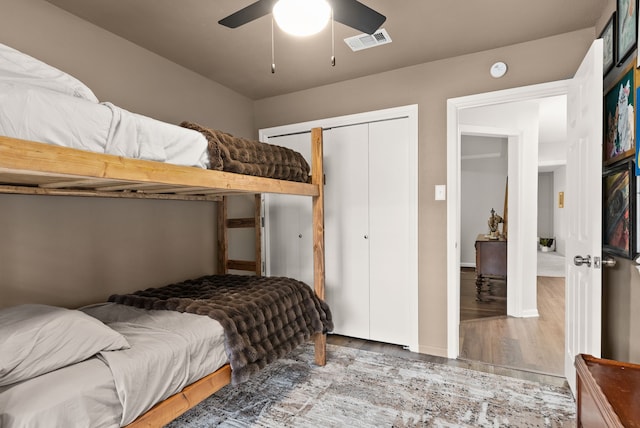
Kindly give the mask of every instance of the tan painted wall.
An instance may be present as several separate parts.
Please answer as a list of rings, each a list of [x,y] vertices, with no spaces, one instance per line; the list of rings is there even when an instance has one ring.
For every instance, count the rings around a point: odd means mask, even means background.
[[[143,288],[162,285],[213,272],[214,260],[214,240],[215,204],[204,202],[147,201],[119,199],[0,195],[0,297],[0,307],[29,302],[52,304],[71,307],[103,301],[111,294],[132,291]]]
[[[111,293],[129,291],[214,272],[216,204],[211,203],[123,200],[0,195],[0,307],[26,302],[52,303],[71,307],[103,300]],[[126,109],[176,124],[186,119],[248,137],[253,135],[252,101],[222,86],[73,16],[42,0],[0,0],[0,41],[70,73],[87,84],[102,101],[110,101]]]
[[[446,275],[446,202],[434,200],[434,185],[446,183],[446,103],[449,98],[564,79],[572,77],[595,36],[595,29],[589,28],[580,31],[494,50],[411,67],[281,96],[260,100],[255,103],[256,129],[411,104],[419,104],[419,300],[419,339],[421,351],[437,355],[446,355],[447,280]],[[499,59],[509,64],[509,72],[501,79],[493,79],[489,74],[489,67]]]
[[[636,270],[634,262],[626,259],[618,258],[616,268],[608,268],[603,271],[603,329],[602,352],[604,357],[625,361],[640,363],[640,310],[640,273]]]

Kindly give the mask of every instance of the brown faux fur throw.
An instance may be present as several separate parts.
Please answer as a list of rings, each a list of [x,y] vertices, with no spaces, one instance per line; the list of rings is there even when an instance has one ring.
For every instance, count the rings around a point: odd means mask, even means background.
[[[246,380],[269,363],[284,356],[294,348],[310,339],[313,333],[325,333],[334,329],[328,305],[317,297],[309,286],[297,280],[281,277],[262,277],[242,275],[213,275],[156,288],[152,288],[125,295],[112,295],[108,301],[146,309],[171,310],[206,315],[220,322],[225,331],[225,348],[232,370],[232,384],[238,384]]]
[[[210,163],[210,169],[221,170],[237,173],[292,181],[305,182],[309,181],[310,166],[301,154],[293,150],[279,146],[232,136],[221,131],[204,127],[192,122],[184,121],[180,126],[201,132],[207,138]]]

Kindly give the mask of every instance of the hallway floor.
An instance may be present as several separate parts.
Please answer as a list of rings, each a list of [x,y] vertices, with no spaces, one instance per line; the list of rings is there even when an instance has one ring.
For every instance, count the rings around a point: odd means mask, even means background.
[[[490,280],[491,285],[489,293],[485,286],[481,295],[481,301],[477,301],[476,277],[474,268],[462,268],[460,280],[460,319],[461,321],[500,316],[506,316],[507,312],[507,296],[506,281],[495,279]]]
[[[491,302],[475,302],[475,273],[463,270],[461,276],[461,313],[460,336],[460,358],[506,367],[559,376],[564,376],[564,316],[565,310],[564,277],[537,277],[537,291],[539,318],[515,318],[506,316],[506,286],[503,297],[500,286],[496,287]]]

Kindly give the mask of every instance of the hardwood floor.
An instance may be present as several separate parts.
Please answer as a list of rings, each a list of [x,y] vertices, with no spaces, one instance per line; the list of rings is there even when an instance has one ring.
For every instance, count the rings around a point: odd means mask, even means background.
[[[460,359],[479,361],[490,364],[558,376],[564,376],[564,314],[565,310],[564,277],[538,277],[537,291],[539,318],[516,318],[504,316],[461,320],[460,329]]]
[[[479,301],[476,286],[476,277],[474,268],[462,268],[460,279],[460,317],[461,321],[473,319],[501,316],[506,316],[507,312],[507,305],[506,300],[507,296],[506,281],[495,279],[490,280],[491,285],[487,291],[487,286],[483,287]]]
[[[327,343],[339,346],[343,346],[391,355],[402,358],[407,358],[434,363],[458,367],[520,379],[527,380],[560,387],[567,386],[566,380],[562,377],[546,375],[547,374],[521,370],[489,364],[479,361],[473,361],[457,359],[452,359],[424,354],[415,353],[405,349],[402,346],[366,340],[331,334],[327,335]]]

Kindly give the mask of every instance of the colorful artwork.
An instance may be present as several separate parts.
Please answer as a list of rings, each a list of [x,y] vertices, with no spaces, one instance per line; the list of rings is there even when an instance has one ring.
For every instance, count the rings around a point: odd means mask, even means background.
[[[617,0],[617,30],[618,34],[617,45],[617,51],[618,64],[621,64],[632,51],[636,45],[637,37],[637,0]]]
[[[616,14],[614,13],[611,17],[601,33],[599,38],[603,39],[603,74],[606,75],[612,68],[615,63],[615,54],[616,56],[615,47],[615,18]]]
[[[640,145],[638,141],[636,141],[635,154],[635,174],[636,176],[640,176],[640,165],[639,161],[640,153]],[[639,114],[638,109],[636,109],[636,123],[640,123],[639,120],[640,112]],[[640,95],[640,87],[639,87],[637,88],[636,89],[636,98],[637,100]],[[636,131],[636,139],[638,139],[638,134]]]
[[[604,112],[605,116],[604,131],[605,135],[603,159],[605,165],[610,164],[627,157],[632,156],[635,152],[635,94],[634,71],[632,66],[605,96]]]
[[[603,246],[606,250],[628,258],[632,258],[632,252],[635,247],[633,243],[633,236],[631,220],[633,207],[631,202],[632,196],[635,200],[635,190],[633,185],[636,181],[631,179],[632,175],[631,170],[632,166],[632,162],[627,162],[622,165],[605,172],[603,178]]]

